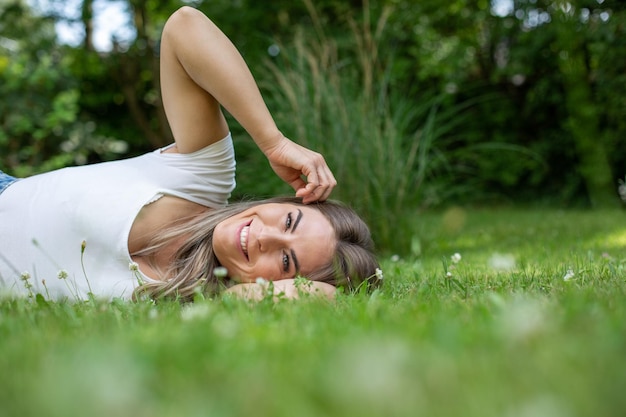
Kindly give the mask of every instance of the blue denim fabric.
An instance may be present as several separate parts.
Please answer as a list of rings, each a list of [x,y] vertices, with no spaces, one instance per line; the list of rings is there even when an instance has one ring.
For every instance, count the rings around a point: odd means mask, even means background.
[[[0,194],[10,185],[18,180],[18,179],[8,175],[1,171],[0,172]]]

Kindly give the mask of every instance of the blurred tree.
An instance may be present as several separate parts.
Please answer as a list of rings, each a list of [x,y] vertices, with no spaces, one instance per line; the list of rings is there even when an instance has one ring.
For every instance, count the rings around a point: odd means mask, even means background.
[[[623,175],[625,159],[619,150],[626,147],[624,124],[626,108],[624,74],[625,59],[624,40],[625,3],[613,0],[514,0],[506,13],[496,14],[492,3],[484,0],[455,0],[450,2],[394,0],[401,11],[399,19],[395,14],[393,20],[400,59],[393,74],[398,88],[407,89],[418,101],[422,91],[432,85],[451,94],[450,100],[460,102],[472,97],[482,97],[470,111],[471,116],[444,146],[445,153],[464,175],[457,180],[470,185],[471,195],[485,197],[488,192],[501,192],[517,200],[550,196],[558,201],[574,201],[585,196],[594,205],[614,205],[617,199],[615,178]]]
[[[569,115],[564,121],[566,130],[572,137],[578,160],[578,171],[584,180],[591,203],[598,207],[606,207],[617,206],[618,199],[604,139],[600,130],[600,116],[604,110],[601,103],[597,103],[593,90],[593,58],[590,46],[594,32],[591,20],[600,18],[588,9],[584,9],[578,5],[562,0],[558,0],[550,6],[555,9],[553,21],[560,73],[562,78],[565,95],[565,106]]]
[[[0,4],[0,82],[0,158],[0,169],[7,170],[18,175],[26,175],[31,173],[43,164],[47,164],[50,155],[57,155],[52,165],[63,165],[71,162],[71,158],[58,154],[60,145],[68,135],[77,130],[78,102],[79,93],[75,82],[68,70],[67,60],[56,45],[53,21],[32,14],[23,0],[13,0]]]

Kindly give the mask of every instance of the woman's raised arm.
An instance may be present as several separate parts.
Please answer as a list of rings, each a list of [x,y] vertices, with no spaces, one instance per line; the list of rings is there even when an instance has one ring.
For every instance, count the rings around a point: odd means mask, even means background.
[[[251,136],[260,149],[266,156],[275,172],[296,190],[296,195],[303,198],[304,203],[326,199],[336,184],[334,177],[322,156],[291,141],[279,131],[244,60],[233,44],[214,23],[198,10],[185,6],[174,13],[167,21],[162,34],[161,51],[161,87],[164,106],[179,152],[188,153],[202,148],[224,137],[228,130],[220,105],[235,117]],[[306,182],[301,179],[303,175],[307,178]]]

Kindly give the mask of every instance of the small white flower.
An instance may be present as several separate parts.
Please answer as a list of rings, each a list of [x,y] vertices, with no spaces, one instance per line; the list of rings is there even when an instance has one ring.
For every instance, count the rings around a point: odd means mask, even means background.
[[[66,279],[68,277],[68,273],[67,271],[62,269],[63,270],[59,270],[57,274],[58,279]]]
[[[187,321],[202,319],[209,316],[211,311],[209,305],[204,303],[202,304],[189,304],[183,307],[181,311],[181,316],[182,320]]]
[[[451,261],[455,264],[457,264],[461,261],[462,257],[459,253],[454,253],[451,257]]]
[[[131,261],[130,263],[129,261],[129,266],[128,266],[130,271],[137,272],[139,270],[139,266],[137,262]]]
[[[566,273],[563,278],[564,281],[568,281],[574,278],[575,274],[572,269],[568,269]]]
[[[268,284],[268,281],[261,277],[258,277],[256,280],[256,284],[260,285],[264,285]]]
[[[26,271],[22,273],[20,278],[24,281],[28,281],[31,277],[30,273]]]
[[[393,255],[392,255],[390,259],[391,259],[392,262],[398,262],[400,260],[400,256],[396,254],[395,254]]]
[[[220,267],[216,267],[213,271],[214,276],[218,278],[224,278],[228,275],[228,271],[225,267],[221,267],[220,265]]]
[[[379,280],[383,280],[384,277],[383,272],[380,268],[376,268],[375,273],[376,278]]]
[[[510,271],[516,268],[516,261],[514,255],[510,254],[493,253],[488,260],[488,265],[493,269],[499,271]]]
[[[446,274],[446,277],[450,278],[451,276],[452,278],[452,273],[448,271]]]

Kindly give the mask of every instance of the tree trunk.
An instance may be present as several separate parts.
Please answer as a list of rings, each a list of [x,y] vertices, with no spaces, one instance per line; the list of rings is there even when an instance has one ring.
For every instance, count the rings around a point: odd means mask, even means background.
[[[83,23],[85,35],[83,44],[86,51],[94,51],[93,40],[93,0],[83,0],[81,14],[81,19]]]
[[[135,122],[153,147],[161,147],[171,143],[173,139],[160,96],[159,59],[156,49],[156,42],[148,34],[148,13],[145,0],[135,0],[128,3],[132,14],[132,20],[136,29],[137,35],[136,43],[143,46],[132,52],[120,53],[120,67],[118,76],[120,80],[122,91],[125,97],[125,101]],[[156,112],[158,126],[153,125],[150,119],[151,115],[146,110],[136,86],[141,84],[139,79],[142,69],[148,69],[151,73],[151,82],[155,91],[159,92],[157,100],[151,102]]]
[[[565,127],[572,137],[578,161],[578,170],[584,181],[590,201],[593,207],[601,208],[618,206],[619,202],[602,133],[598,121],[598,107],[594,101],[589,70],[586,59],[587,47],[584,30],[577,30],[576,13],[569,15],[562,13],[560,20],[553,23],[558,25],[559,66],[565,90],[565,98],[568,117],[565,123]]]

